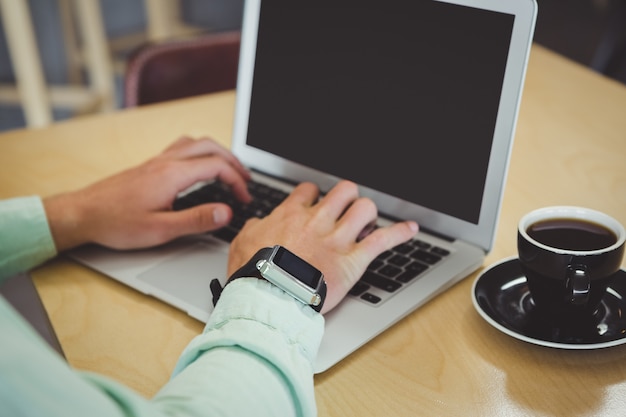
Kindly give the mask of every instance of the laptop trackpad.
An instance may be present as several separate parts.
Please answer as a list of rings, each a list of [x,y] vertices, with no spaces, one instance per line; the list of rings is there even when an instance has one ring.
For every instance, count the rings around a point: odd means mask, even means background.
[[[203,242],[198,242],[185,251],[165,260],[138,276],[139,280],[148,284],[154,290],[149,292],[154,296],[188,312],[194,317],[193,310],[198,309],[207,313],[213,310],[211,290],[209,285],[212,278],[218,278],[222,283],[226,280],[228,248],[223,243]]]

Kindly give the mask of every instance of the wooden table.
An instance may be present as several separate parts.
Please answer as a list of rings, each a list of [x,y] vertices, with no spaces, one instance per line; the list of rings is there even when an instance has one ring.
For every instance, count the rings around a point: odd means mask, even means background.
[[[623,416],[626,412],[626,346],[590,351],[567,351],[535,346],[512,338],[491,327],[475,312],[469,295],[476,273],[417,311],[327,372],[314,378],[320,416]],[[518,219],[528,211],[541,206],[557,204],[581,205],[605,211],[626,225],[626,88],[538,46],[533,46],[495,248],[485,261],[485,266],[516,253],[515,234]],[[79,187],[139,162],[157,153],[181,134],[210,135],[228,145],[231,132],[234,92],[229,92],[108,114],[88,116],[41,129],[16,131],[0,135],[0,198],[36,193],[45,195]],[[201,330],[203,324],[170,307],[61,257],[35,270],[34,278],[70,363],[77,368],[100,372],[120,381],[150,397],[166,382],[179,354],[188,341]]]

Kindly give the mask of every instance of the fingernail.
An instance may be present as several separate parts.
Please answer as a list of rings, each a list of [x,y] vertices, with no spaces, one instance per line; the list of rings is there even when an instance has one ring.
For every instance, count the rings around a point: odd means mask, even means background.
[[[213,211],[213,218],[214,222],[216,225],[220,225],[226,223],[228,216],[227,210],[221,207],[215,207]]]

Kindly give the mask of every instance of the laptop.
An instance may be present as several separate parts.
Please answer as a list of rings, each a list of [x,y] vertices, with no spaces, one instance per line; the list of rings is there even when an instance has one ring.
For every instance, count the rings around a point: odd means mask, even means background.
[[[421,226],[416,238],[373,262],[364,282],[360,282],[339,306],[326,315],[326,329],[314,368],[316,374],[325,371],[436,296],[478,269],[493,246],[536,16],[535,0],[454,0],[438,1],[394,0],[326,1],[310,2],[246,0],[244,11],[232,150],[253,172],[254,181],[287,193],[300,181],[313,181],[325,192],[342,178],[358,183],[361,194],[374,200],[379,210],[381,226],[402,219],[415,219]],[[137,251],[113,251],[97,246],[84,246],[70,253],[74,259],[121,282],[183,310],[196,319],[206,321],[213,310],[209,282],[215,277],[225,280],[229,240],[217,233],[186,237],[157,248]],[[206,187],[204,183],[180,195],[183,200]],[[412,278],[405,268],[418,270]]]

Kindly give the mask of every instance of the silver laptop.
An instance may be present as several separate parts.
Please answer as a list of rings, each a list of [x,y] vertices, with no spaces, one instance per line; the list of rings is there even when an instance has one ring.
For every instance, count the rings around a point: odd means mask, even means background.
[[[326,315],[326,330],[315,366],[316,373],[325,371],[408,314],[480,267],[493,245],[534,26],[537,5],[534,0],[450,0],[328,1],[308,2],[247,0],[245,4],[232,150],[254,173],[254,179],[288,193],[295,182],[313,181],[326,191],[342,178],[359,183],[361,194],[372,198],[379,208],[381,225],[400,219],[416,219],[422,228],[415,240],[373,262],[367,276],[336,309]],[[151,250],[118,252],[91,245],[71,252],[75,259],[138,290],[177,307],[204,322],[213,311],[209,281],[216,276],[224,282],[229,243],[217,234],[188,237]],[[421,270],[406,279],[405,266]]]

